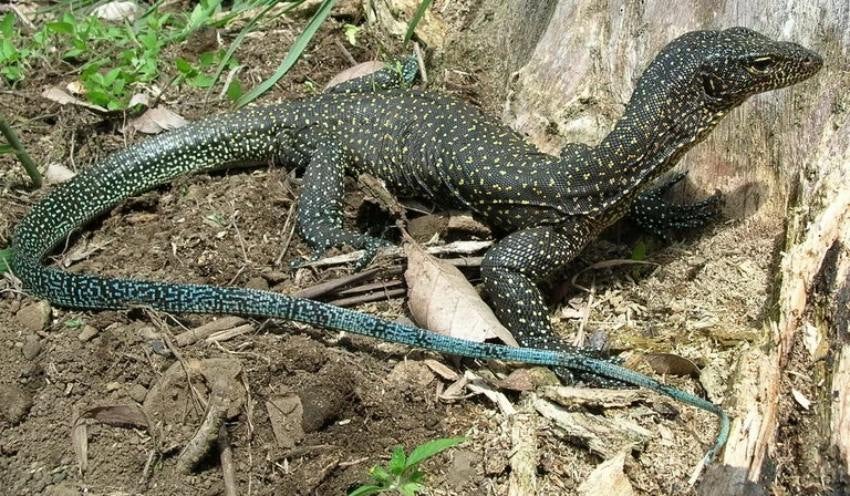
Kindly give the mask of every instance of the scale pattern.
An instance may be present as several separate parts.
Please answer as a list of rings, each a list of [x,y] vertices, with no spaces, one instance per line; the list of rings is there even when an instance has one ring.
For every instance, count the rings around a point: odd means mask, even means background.
[[[719,406],[597,357],[592,351],[574,349],[554,337],[538,283],[568,263],[587,242],[636,204],[645,206],[643,215],[654,228],[662,228],[656,212],[662,199],[656,190],[639,197],[641,191],[672,166],[686,150],[707,134],[720,118],[751,95],[792,84],[812,76],[822,66],[818,55],[792,43],[776,42],[747,29],[735,29],[688,33],[670,43],[645,70],[623,115],[611,133],[597,147],[569,146],[557,157],[541,154],[509,129],[470,106],[441,94],[403,90],[413,74],[411,62],[347,83],[321,96],[210,118],[137,144],[113,155],[45,196],[19,224],[13,242],[12,267],[29,293],[68,307],[102,309],[143,305],[170,312],[223,313],[283,318],[468,357],[508,360],[549,365],[622,384],[646,387],[720,416],[722,426],[709,458],[725,443],[729,420]],[[424,197],[443,207],[469,209],[505,237],[486,254],[482,267],[485,289],[497,314],[524,347],[516,348],[464,341],[317,302],[262,291],[70,274],[44,265],[44,258],[76,229],[128,197],[167,182],[179,175],[236,165],[271,162],[304,169],[304,187],[298,219],[303,236],[317,251],[343,244],[374,251],[383,241],[343,229],[341,206],[344,174],[368,173],[383,179],[397,194]],[[690,223],[706,210],[697,205],[673,222]]]

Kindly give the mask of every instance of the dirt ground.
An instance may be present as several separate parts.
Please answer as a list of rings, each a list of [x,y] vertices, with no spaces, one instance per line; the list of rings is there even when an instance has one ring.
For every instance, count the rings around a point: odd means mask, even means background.
[[[225,424],[240,494],[341,494],[366,481],[370,466],[385,462],[394,445],[411,448],[427,440],[464,434],[469,441],[425,464],[430,494],[507,495],[512,453],[511,422],[481,394],[448,401],[439,398],[450,382],[427,367],[425,359],[435,359],[460,372],[470,368],[485,378],[501,377],[511,369],[446,357],[285,322],[250,322],[250,332],[216,343],[175,344],[179,334],[215,319],[209,316],[171,316],[143,310],[83,312],[52,308],[43,328],[32,329],[33,301],[5,279],[0,290],[0,395],[12,413],[0,421],[0,483],[12,494],[84,494],[211,495],[224,493],[219,458],[208,457],[186,474],[176,461],[205,416],[199,398],[210,397],[203,380],[193,375],[197,398],[187,389],[184,367],[236,367],[240,370],[230,391],[240,400]],[[703,370],[698,379],[669,375],[664,379],[715,401],[722,401],[736,351],[760,343],[782,224],[749,220],[721,223],[670,244],[651,246],[646,259],[652,265],[593,268],[594,263],[631,257],[639,237],[626,227],[616,227],[605,239],[594,243],[552,290],[552,320],[566,338],[587,334],[625,356],[642,371],[653,373],[634,351],[669,353],[690,359]],[[87,230],[55,259],[69,270],[161,280],[263,288],[289,293],[350,273],[350,267],[289,271],[289,261],[309,253],[297,235],[291,240],[286,221],[299,190],[282,169],[266,168],[189,177],[125,203]],[[687,479],[712,440],[717,426],[712,416],[655,396],[624,408],[591,408],[587,414],[633,423],[651,431],[651,440],[626,455],[625,471],[639,494],[688,494]],[[79,168],[144,137],[121,135],[122,118],[105,119],[81,108],[59,106],[39,98],[40,88],[60,81],[59,75],[43,74],[18,91],[2,94],[2,112],[15,111],[24,124],[18,132],[38,163],[57,161]],[[537,426],[539,494],[573,494],[603,458],[565,436],[551,423],[541,418]],[[336,44],[345,40],[341,25],[353,19],[332,19],[322,27],[308,53],[264,101],[308,95],[311,81],[320,87],[349,63]],[[451,66],[459,57],[446,56],[431,84],[494,110],[503,97],[482,66]],[[73,420],[80,414],[113,405],[144,405],[151,427],[88,424],[88,467],[81,476],[72,440]],[[15,224],[44,192],[30,190],[15,163],[2,156],[0,244],[8,245]],[[263,76],[280,59],[305,20],[279,19],[264,28],[263,44],[247,42],[236,56]],[[191,120],[228,108],[226,104],[185,88],[171,88],[164,97],[168,107]],[[274,432],[275,410],[294,394],[304,402],[304,434],[294,447]],[[358,62],[401,51],[384,33],[366,27],[357,47],[346,46]],[[359,305],[358,309],[394,320],[407,314],[403,297]],[[515,405],[523,404],[532,394],[502,390]],[[355,191],[348,204],[352,223],[361,200]],[[449,20],[461,24],[470,13],[461,9]],[[450,76],[464,73],[462,84]]]

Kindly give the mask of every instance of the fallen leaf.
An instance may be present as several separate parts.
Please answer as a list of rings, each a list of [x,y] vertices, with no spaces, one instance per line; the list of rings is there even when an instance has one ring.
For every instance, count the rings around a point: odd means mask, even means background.
[[[792,388],[791,392],[793,397],[801,407],[805,410],[809,410],[811,405],[811,400],[808,399],[802,392],[795,388]]]
[[[456,381],[460,377],[459,374],[444,364],[435,360],[431,359],[427,359],[422,362],[431,369],[435,373],[443,378],[443,379],[451,381]]]
[[[139,7],[134,1],[113,1],[99,6],[92,11],[92,15],[104,20],[113,22],[132,21],[136,19]]]
[[[643,358],[647,363],[656,373],[683,376],[687,375],[697,377],[699,374],[699,369],[694,362],[680,356],[670,353],[648,353],[643,355]]]
[[[44,174],[46,182],[50,184],[58,184],[66,182],[73,178],[76,174],[75,172],[64,166],[58,163],[52,163],[47,166]]]
[[[151,424],[141,407],[130,404],[116,404],[90,408],[76,417],[72,423],[72,443],[79,469],[82,474],[86,473],[88,460],[87,455],[88,446],[87,441],[87,423],[99,423],[114,426],[134,428],[142,428],[151,431]]]
[[[139,132],[147,134],[156,134],[165,131],[178,128],[187,125],[188,121],[178,114],[162,106],[158,106],[148,110],[138,117],[130,121],[129,127]]]
[[[287,449],[291,449],[301,441],[305,435],[302,424],[303,414],[303,406],[298,395],[291,393],[272,396],[266,403],[266,409],[272,428],[273,433],[279,447]]]
[[[148,107],[150,102],[149,96],[145,93],[134,93],[126,107],[131,108],[137,105],[140,105],[144,107]]]
[[[86,91],[81,81],[79,80],[75,80],[70,82],[66,85],[66,89],[73,95],[85,95]]]
[[[404,247],[408,260],[408,267],[404,275],[408,286],[409,306],[412,316],[418,325],[442,334],[478,342],[482,342],[495,337],[512,346],[518,346],[517,342],[506,328],[500,324],[493,312],[482,300],[475,289],[458,269],[430,255],[417,244],[408,242]]]
[[[61,105],[66,105],[70,104],[90,109],[99,112],[106,113],[109,111],[101,106],[89,103],[72,96],[60,88],[54,86],[43,91],[41,95],[42,97],[60,104]]]
[[[386,67],[386,63],[379,61],[368,61],[356,65],[342,71],[335,75],[326,85],[324,89],[325,91],[347,81],[365,76],[376,72]]]
[[[584,496],[594,496],[603,494],[607,496],[631,496],[635,494],[633,487],[623,471],[625,459],[625,452],[621,452],[598,465],[578,488],[578,494]]]

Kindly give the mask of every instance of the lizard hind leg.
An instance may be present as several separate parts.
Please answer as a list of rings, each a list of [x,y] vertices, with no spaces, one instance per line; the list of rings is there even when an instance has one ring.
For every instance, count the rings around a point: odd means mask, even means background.
[[[364,268],[374,257],[380,247],[391,245],[388,241],[343,228],[344,178],[349,159],[342,148],[326,140],[313,153],[303,175],[303,185],[298,210],[298,224],[302,236],[315,253],[310,259],[316,259],[328,249],[345,245],[366,251],[354,267],[358,270]],[[291,265],[295,268],[303,265],[304,261],[294,261]]]

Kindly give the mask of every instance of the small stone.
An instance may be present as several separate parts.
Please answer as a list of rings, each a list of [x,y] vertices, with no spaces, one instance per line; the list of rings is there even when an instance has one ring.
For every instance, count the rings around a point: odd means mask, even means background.
[[[9,423],[15,425],[22,421],[29,411],[32,405],[32,397],[25,391],[14,385],[8,384],[0,384],[0,419]]]
[[[128,391],[130,398],[139,403],[143,403],[148,391],[143,385],[137,383],[131,386]]]
[[[112,392],[117,390],[121,388],[121,383],[114,381],[107,383],[105,387],[107,392]]]
[[[85,342],[89,341],[96,336],[99,331],[98,329],[90,325],[84,325],[84,326],[78,337],[81,342]]]
[[[255,277],[246,282],[246,288],[261,290],[269,290],[269,284],[267,280],[261,277]]]
[[[38,301],[24,306],[17,312],[16,317],[19,323],[28,330],[34,332],[39,332],[45,330],[48,326],[50,322],[52,310],[50,304],[46,301]]]
[[[37,336],[33,334],[28,334],[25,338],[22,348],[23,357],[27,360],[33,360],[40,352],[42,348],[42,342]]]

